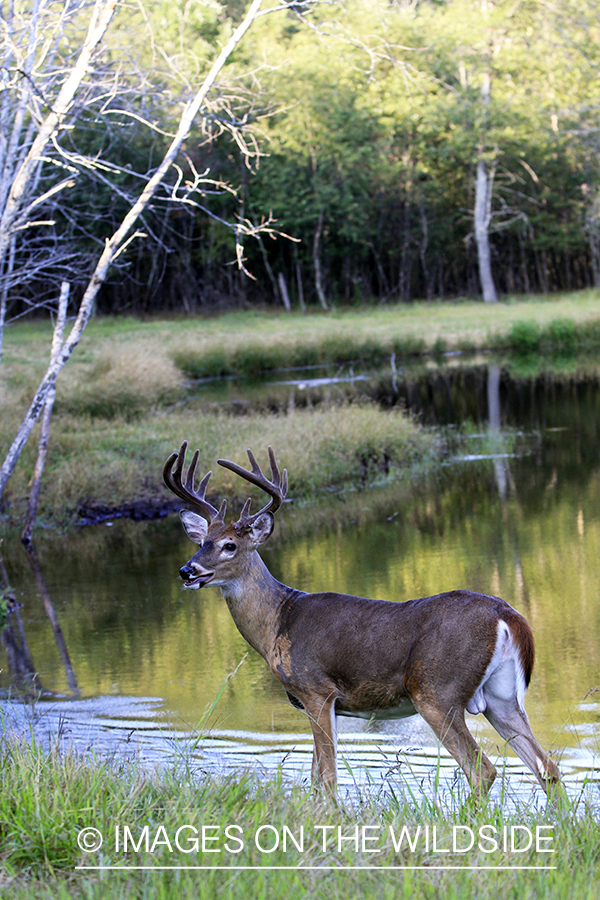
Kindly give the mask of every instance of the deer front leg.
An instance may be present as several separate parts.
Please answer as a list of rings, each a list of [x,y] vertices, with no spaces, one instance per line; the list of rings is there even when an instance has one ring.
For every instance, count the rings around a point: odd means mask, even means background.
[[[315,787],[321,785],[330,793],[335,793],[337,778],[336,767],[337,733],[335,709],[336,695],[325,698],[319,696],[301,699],[310,722],[314,741],[312,767],[312,780]]]

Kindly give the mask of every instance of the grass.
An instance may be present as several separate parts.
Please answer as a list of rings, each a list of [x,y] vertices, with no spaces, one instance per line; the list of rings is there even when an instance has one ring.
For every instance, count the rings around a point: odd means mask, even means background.
[[[125,317],[92,320],[69,367],[73,375],[64,378],[67,393],[71,381],[78,382],[77,371],[93,381],[103,378],[107,388],[112,381],[126,383],[119,374],[119,359],[130,357],[132,366],[136,354],[153,361],[163,372],[167,388],[177,387],[177,377],[195,378],[233,374],[254,374],[280,367],[359,361],[376,364],[394,352],[398,355],[462,350],[522,348],[533,345],[544,350],[574,342],[596,347],[600,345],[600,290],[589,290],[547,297],[511,298],[497,304],[485,304],[479,301],[445,302],[425,302],[301,315],[271,310],[251,310],[210,317],[137,320]],[[25,364],[28,369],[44,361],[49,351],[50,325],[42,322],[28,322],[7,329],[5,358],[14,368],[14,379]]]
[[[221,413],[201,415],[186,410],[154,411],[153,415],[132,421],[117,417],[108,421],[88,416],[58,415],[54,423],[41,500],[41,515],[61,520],[72,518],[82,506],[117,508],[140,500],[160,504],[172,498],[162,484],[161,472],[166,459],[185,437],[200,450],[200,471],[214,470],[208,496],[225,497],[234,504],[251,493],[248,484],[216,464],[216,459],[224,456],[246,465],[245,447],[252,447],[265,465],[267,444],[275,447],[280,465],[288,467],[290,478],[289,497],[300,501],[328,489],[364,485],[383,478],[394,478],[436,459],[436,439],[400,410],[382,411],[374,405],[360,404],[303,410],[286,415],[252,415],[236,417]],[[36,441],[30,442],[9,484],[9,498],[17,507],[26,496]]]
[[[72,521],[81,507],[120,507],[137,502],[162,503],[165,499],[160,473],[166,456],[185,438],[201,449],[200,468],[207,471],[221,455],[243,461],[246,445],[261,453],[271,443],[290,472],[292,496],[299,500],[331,488],[356,487],[436,463],[439,447],[433,436],[398,411],[388,412],[364,401],[274,413],[256,410],[240,417],[193,407],[187,379],[232,373],[257,374],[278,366],[307,365],[326,362],[374,364],[395,355],[472,348],[497,347],[572,355],[581,347],[600,347],[600,292],[587,291],[548,299],[511,300],[494,305],[477,302],[429,303],[305,315],[254,311],[207,318],[137,321],[129,318],[94,319],[59,381],[52,434],[40,509],[45,520]],[[5,455],[45,367],[49,351],[50,323],[35,321],[7,328],[4,356],[0,368],[0,457]],[[10,482],[5,498],[20,516],[35,455],[35,432]],[[228,479],[220,469],[212,481],[215,495],[226,493],[233,501],[245,495],[241,481]]]
[[[13,898],[158,898],[176,896],[186,898],[295,897],[469,897],[588,898],[597,897],[600,830],[597,814],[588,808],[534,811],[524,804],[509,813],[494,804],[473,805],[460,793],[446,802],[411,796],[401,781],[392,783],[385,796],[365,793],[337,806],[278,775],[267,781],[247,773],[215,778],[181,768],[150,774],[129,763],[109,763],[4,738],[0,754],[0,895]],[[166,866],[257,866],[259,871],[176,870],[78,871],[77,865]],[[513,826],[517,847],[525,847],[526,829],[550,840],[537,846],[556,852],[538,853],[534,844],[521,853],[502,846],[503,829]],[[85,853],[79,849],[77,837],[83,828],[96,828],[104,839],[100,851]],[[535,866],[531,872],[519,869],[439,872],[431,867],[438,866]],[[404,825],[414,843],[394,847]],[[425,869],[390,870],[389,866],[413,866]],[[290,867],[297,865],[318,867],[304,872]],[[467,849],[471,834],[475,835],[474,847]],[[265,870],[267,866],[284,866],[284,870]],[[376,866],[370,870],[350,869],[359,866]],[[425,826],[429,826],[429,845],[425,839]],[[436,827],[436,848],[430,839]],[[488,838],[499,837],[496,848]],[[114,846],[117,826],[120,843]],[[126,825],[128,846],[123,848]],[[458,852],[451,852],[454,837]]]

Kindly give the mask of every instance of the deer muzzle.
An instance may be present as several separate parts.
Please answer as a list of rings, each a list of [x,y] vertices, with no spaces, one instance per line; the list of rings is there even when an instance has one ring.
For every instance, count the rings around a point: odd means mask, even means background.
[[[184,586],[187,588],[198,589],[206,585],[214,578],[215,571],[207,570],[197,564],[188,563],[179,569],[180,576],[184,581]]]

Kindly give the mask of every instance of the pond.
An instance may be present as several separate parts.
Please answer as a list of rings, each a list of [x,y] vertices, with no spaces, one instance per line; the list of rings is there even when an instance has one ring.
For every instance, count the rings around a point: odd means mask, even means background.
[[[450,360],[407,371],[389,371],[357,382],[355,373],[340,374],[337,384],[314,384],[314,378],[281,378],[294,384],[253,387],[252,402],[283,408],[313,394],[309,402],[325,402],[327,390],[363,391],[387,406],[400,401],[420,414],[425,424],[445,424],[451,451],[444,468],[428,478],[332,495],[313,505],[288,504],[278,513],[275,533],[262,555],[277,579],[305,590],[331,590],[399,601],[461,587],[501,596],[525,614],[535,633],[537,657],[526,705],[537,740],[559,758],[570,792],[577,793],[586,778],[594,795],[599,788],[595,771],[600,729],[600,361],[566,371],[519,371],[498,363]],[[286,775],[309,779],[311,744],[307,719],[290,705],[262,659],[239,636],[218,588],[184,592],[177,572],[194,550],[174,515],[154,522],[109,521],[64,534],[45,532],[37,539],[39,570],[32,570],[15,534],[6,531],[1,549],[8,576],[22,607],[2,633],[0,685],[4,725],[105,753],[128,755],[154,763],[180,759],[199,770],[222,771],[252,765],[270,774],[281,764]],[[404,783],[428,791],[438,767],[451,785],[457,764],[438,748],[431,732],[419,717],[370,724],[341,718],[338,769],[341,785],[369,784],[379,788],[401,777]],[[510,753],[503,762],[510,771],[508,784],[518,797],[542,797],[531,776]],[[469,717],[469,726],[493,759],[507,750],[482,716]],[[242,388],[227,384],[219,397],[209,384],[198,404],[240,402]],[[32,706],[17,700],[25,694],[36,699]],[[452,439],[460,425],[462,440]]]

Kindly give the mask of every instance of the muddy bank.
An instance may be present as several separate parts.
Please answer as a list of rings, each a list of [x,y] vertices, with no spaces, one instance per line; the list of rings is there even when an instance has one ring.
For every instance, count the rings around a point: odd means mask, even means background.
[[[80,526],[97,524],[115,519],[129,518],[135,521],[153,520],[163,518],[182,507],[181,501],[175,498],[172,500],[144,499],[115,506],[109,506],[98,504],[82,505],[78,507],[74,524]]]

